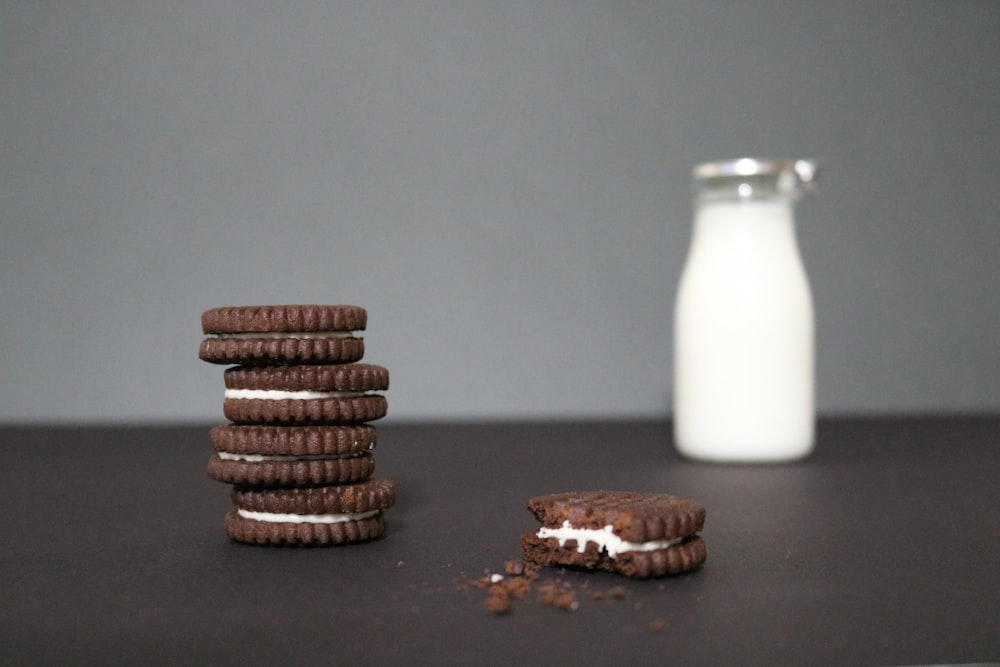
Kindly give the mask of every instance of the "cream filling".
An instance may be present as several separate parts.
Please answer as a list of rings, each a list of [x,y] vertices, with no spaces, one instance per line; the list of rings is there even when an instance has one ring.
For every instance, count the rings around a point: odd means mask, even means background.
[[[314,332],[250,332],[230,333],[212,334],[213,337],[220,339],[234,339],[239,340],[262,339],[299,339],[314,340],[337,339],[345,339],[354,337],[354,332],[350,331],[318,331]]]
[[[638,543],[626,541],[613,533],[613,527],[609,524],[600,529],[573,528],[569,521],[564,521],[561,527],[557,528],[542,527],[536,535],[540,538],[557,538],[560,547],[564,547],[567,541],[574,540],[578,552],[583,553],[588,542],[592,542],[598,545],[600,551],[605,551],[613,560],[618,554],[633,551],[651,551],[665,549],[682,542],[686,537],[682,537],[666,540],[656,540]]]
[[[268,390],[236,389],[225,389],[225,399],[247,399],[280,400],[286,399],[301,400],[335,398],[356,398],[371,395],[365,392],[333,391],[324,392],[320,391],[290,391]]]
[[[248,519],[265,522],[282,523],[299,523],[332,524],[365,519],[379,514],[382,510],[373,510],[361,513],[300,514],[293,514],[262,512],[253,511],[241,509],[237,509],[237,514]]]
[[[325,460],[357,458],[368,452],[367,451],[353,454],[335,455],[267,455],[234,453],[222,451],[216,452],[220,459],[230,461],[238,461],[254,463],[261,462],[281,462]]]

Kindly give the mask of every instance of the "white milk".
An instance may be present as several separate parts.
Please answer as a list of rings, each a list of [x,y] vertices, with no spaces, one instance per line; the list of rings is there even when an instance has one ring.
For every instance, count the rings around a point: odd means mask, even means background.
[[[788,192],[789,182],[762,187],[751,178],[751,186],[736,188],[732,178],[726,180],[723,193],[711,191],[712,183],[702,183],[703,191],[695,210],[693,234],[675,305],[675,355],[674,424],[676,445],[681,453],[692,458],[721,461],[778,461],[798,459],[810,453],[814,440],[814,313],[807,276],[798,250],[792,209],[799,182]]]

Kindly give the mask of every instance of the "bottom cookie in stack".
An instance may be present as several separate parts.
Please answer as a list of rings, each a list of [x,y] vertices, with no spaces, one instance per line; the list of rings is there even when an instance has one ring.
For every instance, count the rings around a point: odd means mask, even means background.
[[[375,478],[357,484],[285,489],[234,488],[232,492],[233,508],[227,515],[225,522],[227,535],[236,541],[264,545],[293,545],[308,546],[346,544],[372,540],[384,534],[386,526],[384,511],[392,506],[395,500],[395,487],[391,480]]]

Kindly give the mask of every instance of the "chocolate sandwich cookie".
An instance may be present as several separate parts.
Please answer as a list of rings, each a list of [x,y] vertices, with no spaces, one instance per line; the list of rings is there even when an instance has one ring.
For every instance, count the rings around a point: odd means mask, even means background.
[[[320,426],[295,426],[239,425],[229,424],[212,428],[210,438],[215,451],[208,464],[208,475],[217,481],[244,486],[273,487],[308,486],[342,484],[362,481],[370,477],[374,470],[374,459],[372,451],[376,443],[376,429],[370,425]]]
[[[354,333],[364,330],[367,323],[367,314],[364,308],[348,305],[272,305],[264,306],[224,307],[207,310],[202,315],[202,329],[209,337],[202,341],[199,352],[200,359],[213,363],[249,365],[280,365],[346,363],[362,359],[364,352],[364,341]]]
[[[652,493],[597,491],[554,494],[531,499],[527,507],[543,525],[539,530],[522,536],[521,547],[527,561],[546,566],[555,565],[605,570],[631,577],[644,578],[677,574],[696,569],[706,560],[706,546],[698,533],[703,527],[706,511],[699,503],[672,495]]]
[[[395,487],[391,480],[374,478],[362,483],[347,485],[265,490],[234,487],[231,495],[234,507],[227,515],[225,522],[227,535],[233,540],[260,545],[334,545],[368,541],[383,535],[387,527],[383,512],[395,503]]]
[[[223,410],[227,419],[238,424],[344,424],[370,422],[381,418],[387,413],[387,402],[384,396],[373,392],[388,390],[389,374],[387,369],[373,364],[354,363],[338,365],[236,367],[227,369],[223,374],[226,388]]]

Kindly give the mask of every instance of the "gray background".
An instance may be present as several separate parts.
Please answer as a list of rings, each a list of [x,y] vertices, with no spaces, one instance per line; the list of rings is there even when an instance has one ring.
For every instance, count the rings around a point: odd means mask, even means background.
[[[828,165],[819,193],[798,208],[801,249],[813,283],[818,319],[818,400],[821,413],[993,411],[1000,407],[998,263],[1000,199],[1000,2],[744,2],[181,2],[0,2],[0,421],[181,421],[221,419],[221,368],[197,361],[200,311],[216,305],[305,302],[356,303],[369,308],[366,359],[391,369],[390,419],[439,419],[662,416],[670,413],[672,302],[690,231],[689,169],[699,161],[745,155],[823,156]]]

